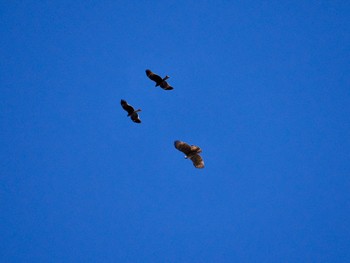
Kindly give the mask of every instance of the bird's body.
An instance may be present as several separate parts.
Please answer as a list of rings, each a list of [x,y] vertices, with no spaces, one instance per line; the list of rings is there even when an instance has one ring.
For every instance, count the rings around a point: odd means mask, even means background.
[[[197,168],[204,168],[204,162],[201,156],[198,154],[202,152],[202,151],[200,147],[193,145],[190,146],[190,145],[184,142],[176,140],[174,143],[175,148],[184,153],[186,159],[190,159],[193,163],[193,165]]]
[[[167,90],[171,90],[174,88],[168,84],[166,80],[170,77],[168,75],[163,78],[162,78],[158,75],[152,72],[151,70],[147,69],[146,71],[146,75],[152,80],[156,83],[155,87],[160,86],[162,89]]]
[[[140,110],[142,109],[138,109],[136,110],[124,100],[121,100],[121,105],[126,112],[127,110],[127,116],[130,117],[133,122],[137,123],[141,123],[141,120],[139,118],[138,112],[142,111]]]

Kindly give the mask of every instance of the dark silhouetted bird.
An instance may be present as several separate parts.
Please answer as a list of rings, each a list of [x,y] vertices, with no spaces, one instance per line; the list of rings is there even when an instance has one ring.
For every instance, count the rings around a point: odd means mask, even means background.
[[[156,82],[156,87],[159,86],[163,89],[166,90],[171,90],[174,88],[168,84],[166,80],[170,77],[167,75],[162,79],[160,76],[152,72],[151,70],[147,69],[146,71],[146,75],[152,80]]]
[[[126,116],[130,117],[133,122],[137,123],[141,123],[141,119],[140,121],[139,116],[137,112],[139,112],[142,110],[140,109],[136,110],[124,100],[121,100],[121,106],[122,106],[124,110],[128,112],[128,115]]]
[[[198,146],[192,145],[191,146],[188,144],[184,142],[177,140],[174,143],[175,148],[182,152],[186,155],[185,158],[188,159],[192,160],[193,164],[196,168],[204,168],[204,162],[201,156],[198,154],[202,152],[202,151]]]

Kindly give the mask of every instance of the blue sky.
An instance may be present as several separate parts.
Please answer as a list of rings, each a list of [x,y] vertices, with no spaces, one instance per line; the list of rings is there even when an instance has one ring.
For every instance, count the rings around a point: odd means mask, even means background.
[[[19,1],[1,1],[0,6],[0,124],[0,156],[1,160],[0,193],[0,262],[350,262],[350,249],[350,73],[350,4],[346,1]],[[206,166],[197,170],[172,146],[175,139],[201,146]],[[147,67],[162,76],[169,75],[174,91],[165,91],[156,87],[144,74]],[[120,98],[141,109],[142,125],[132,123],[120,106]]]

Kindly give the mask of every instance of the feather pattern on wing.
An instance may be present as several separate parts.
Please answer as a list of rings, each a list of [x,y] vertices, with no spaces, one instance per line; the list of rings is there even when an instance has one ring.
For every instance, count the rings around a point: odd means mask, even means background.
[[[178,140],[174,142],[174,144],[175,148],[187,155],[191,152],[191,146],[184,142],[180,141],[179,142]]]
[[[161,88],[165,90],[171,90],[174,88],[168,84],[167,81],[164,80],[160,85]]]
[[[152,72],[151,70],[147,69],[146,72],[147,76],[152,80],[156,82],[156,84],[160,85],[163,80],[160,76]]]
[[[135,114],[132,114],[131,117],[132,121],[134,121],[136,123],[141,123],[141,119],[140,121],[139,116],[136,112]]]
[[[191,157],[189,158],[192,160],[193,164],[196,168],[204,168],[204,162],[201,156],[197,154],[195,154]]]
[[[122,99],[121,102],[121,106],[122,106],[124,110],[128,112],[128,115],[132,114],[135,110],[134,109],[131,105],[129,105],[126,101]]]

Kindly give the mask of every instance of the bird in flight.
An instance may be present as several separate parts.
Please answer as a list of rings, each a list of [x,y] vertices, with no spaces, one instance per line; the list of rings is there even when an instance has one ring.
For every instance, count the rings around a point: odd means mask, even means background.
[[[192,145],[191,146],[188,144],[184,142],[177,140],[174,143],[175,148],[184,153],[186,159],[190,159],[193,163],[193,165],[197,168],[204,168],[204,162],[201,156],[198,154],[202,152],[202,150],[198,146]]]
[[[126,116],[130,117],[133,122],[137,123],[141,123],[141,119],[140,121],[138,113],[139,111],[140,113],[141,109],[138,109],[136,110],[124,100],[122,98],[121,103],[121,105],[126,112],[127,110],[128,115]]]
[[[160,86],[162,89],[167,90],[171,90],[174,88],[168,84],[166,80],[170,77],[167,75],[163,78],[162,78],[158,75],[152,72],[151,70],[147,69],[146,71],[146,75],[152,80],[156,82],[156,83],[155,87]]]

